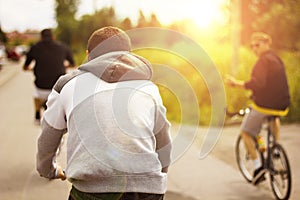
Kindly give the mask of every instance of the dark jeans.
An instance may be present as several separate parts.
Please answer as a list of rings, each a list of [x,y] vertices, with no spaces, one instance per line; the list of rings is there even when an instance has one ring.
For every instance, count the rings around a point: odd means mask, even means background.
[[[130,192],[124,193],[88,193],[82,192],[78,190],[74,187],[72,187],[68,200],[163,200],[164,198],[164,194],[159,194],[141,193]]]

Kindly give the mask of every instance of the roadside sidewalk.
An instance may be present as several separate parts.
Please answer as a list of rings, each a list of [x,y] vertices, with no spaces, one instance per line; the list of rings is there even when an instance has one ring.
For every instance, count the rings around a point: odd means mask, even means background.
[[[24,62],[22,58],[19,62],[14,62],[8,61],[6,60],[0,71],[0,86],[4,84],[9,80],[16,74],[22,70],[21,67],[23,67],[19,64]]]

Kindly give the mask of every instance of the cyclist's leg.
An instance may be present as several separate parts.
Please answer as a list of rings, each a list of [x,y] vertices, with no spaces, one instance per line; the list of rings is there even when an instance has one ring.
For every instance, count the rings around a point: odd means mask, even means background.
[[[257,158],[255,143],[252,136],[246,132],[245,131],[241,131],[241,135],[246,148],[249,154],[251,159],[254,160],[256,160],[258,157]]]
[[[38,120],[41,118],[41,114],[40,112],[43,104],[45,100],[38,98],[35,97],[34,99],[35,111],[35,119]]]
[[[256,145],[254,140],[261,130],[262,125],[266,116],[266,115],[257,111],[253,109],[251,109],[251,111],[247,114],[245,116],[243,120],[242,127],[242,134],[243,140],[252,160],[253,160],[254,171],[253,176],[253,182],[255,185],[264,180],[265,180],[264,173],[263,165],[262,161],[258,157],[256,149]]]
[[[274,137],[276,142],[280,141],[279,140],[280,134],[279,135],[280,123],[280,119],[281,118],[277,117],[273,120],[275,121],[271,121],[270,124],[271,131]]]
[[[41,89],[35,86],[34,88],[34,92],[33,94],[34,98],[35,112],[35,120],[38,121],[40,120],[41,116],[41,111],[43,107],[44,107],[47,100],[49,93],[50,95],[51,90],[45,89]]]
[[[38,111],[42,108],[46,101],[45,99],[35,98],[34,97],[35,111]]]
[[[254,138],[260,133],[262,125],[266,116],[266,115],[259,112],[253,109],[251,109],[249,113],[246,114],[243,120],[241,127],[241,135],[245,144],[246,147],[253,161],[254,160],[258,158],[256,152],[256,145],[254,141]]]

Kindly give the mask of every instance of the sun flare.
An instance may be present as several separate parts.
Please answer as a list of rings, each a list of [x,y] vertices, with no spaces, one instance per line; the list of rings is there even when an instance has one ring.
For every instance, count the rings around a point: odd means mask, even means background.
[[[224,11],[224,6],[226,6],[230,0],[164,0],[133,0],[126,2],[123,0],[86,0],[81,2],[78,16],[80,16],[84,13],[92,12],[93,8],[90,6],[94,4],[94,10],[102,8],[106,6],[112,6],[115,8],[116,12],[120,18],[128,17],[133,20],[134,23],[136,23],[139,17],[139,11],[143,11],[144,16],[150,16],[151,14],[155,14],[159,21],[164,25],[168,25],[173,23],[177,21],[188,20],[193,21],[195,25],[199,26],[201,28],[207,28],[214,25],[216,23],[222,24],[222,23],[226,22],[226,14]],[[87,7],[91,9],[90,11],[87,11]]]
[[[161,21],[166,24],[171,23],[175,21],[185,19],[189,19],[193,21],[197,25],[202,28],[208,27],[216,22],[220,23],[224,22],[225,16],[223,9],[224,6],[228,0],[209,0],[211,1],[203,0],[186,0],[184,4],[182,3],[172,6],[172,9],[167,9],[162,5],[163,11],[158,9],[156,13]]]
[[[193,7],[187,14],[189,17],[191,19],[200,27],[204,28],[209,26],[215,22],[221,22],[224,18],[224,14],[221,9],[223,4],[224,4],[224,1],[216,0],[212,0],[210,1],[204,1],[201,5]]]

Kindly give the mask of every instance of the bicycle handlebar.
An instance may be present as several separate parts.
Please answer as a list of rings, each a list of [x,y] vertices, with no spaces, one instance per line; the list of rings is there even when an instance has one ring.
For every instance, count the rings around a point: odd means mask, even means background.
[[[251,109],[247,108],[238,110],[240,111],[233,112],[229,111],[227,107],[225,111],[225,112],[227,116],[232,117],[236,115],[241,116],[243,116],[251,111],[249,110]]]

